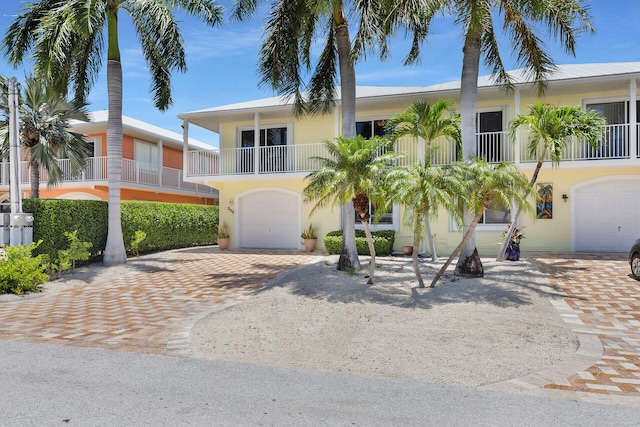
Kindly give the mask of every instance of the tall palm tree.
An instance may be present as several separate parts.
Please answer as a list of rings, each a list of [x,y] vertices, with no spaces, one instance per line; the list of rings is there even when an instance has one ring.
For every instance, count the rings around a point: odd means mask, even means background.
[[[575,55],[575,46],[577,37],[584,32],[594,33],[588,9],[581,0],[448,0],[448,5],[452,14],[456,17],[456,24],[461,25],[464,38],[460,101],[463,155],[466,160],[475,158],[476,134],[477,86],[481,56],[490,69],[497,82],[508,88],[512,88],[512,80],[504,68],[499,49],[494,24],[495,15],[501,15],[503,29],[511,42],[511,46],[518,64],[527,68],[528,73],[537,84],[541,94],[545,86],[545,79],[554,69],[554,64],[537,33],[537,27],[541,26],[548,29],[550,35],[557,37],[567,54]],[[460,270],[474,272],[481,273],[482,265],[479,256],[473,256],[476,251],[475,232],[468,240],[461,253],[458,263],[462,263]],[[467,224],[474,214],[470,212],[465,216]]]
[[[599,112],[579,106],[562,106],[558,107],[540,102],[537,102],[529,106],[528,114],[518,116],[509,123],[509,137],[514,142],[519,128],[524,126],[529,130],[527,144],[527,150],[531,159],[537,159],[536,167],[530,181],[531,188],[535,185],[540,170],[549,154],[553,165],[557,167],[560,163],[567,144],[573,136],[596,149],[603,136],[603,128],[606,123],[605,119]],[[498,261],[504,259],[506,248],[515,227],[510,227],[503,241],[497,257]],[[520,211],[518,207],[513,220],[513,224],[519,225]]]
[[[436,217],[440,205],[452,213],[458,224],[462,226],[462,218],[456,204],[456,195],[464,192],[464,183],[460,181],[459,175],[449,173],[449,170],[429,164],[428,153],[423,164],[416,163],[390,169],[384,176],[384,186],[390,197],[387,202],[398,202],[404,205],[403,219],[406,225],[412,227],[413,233],[413,243],[412,262],[415,274],[420,287],[424,289],[424,283],[419,268],[418,257],[419,245],[426,231],[432,246],[434,246],[429,223],[429,216]],[[434,247],[431,254],[435,254]]]
[[[69,85],[73,86],[76,100],[85,100],[102,66],[106,41],[108,106],[107,147],[109,183],[109,213],[108,234],[104,256],[104,263],[110,265],[126,263],[126,256],[120,220],[120,186],[122,166],[122,73],[118,29],[119,12],[128,13],[141,43],[143,53],[151,72],[153,97],[156,107],[164,111],[172,104],[170,78],[172,70],[186,71],[184,43],[173,10],[178,9],[190,15],[198,17],[211,26],[218,24],[222,18],[222,8],[212,0],[92,0],[42,0],[35,2],[27,3],[20,14],[8,29],[3,41],[3,50],[10,63],[17,67],[29,55],[33,54],[36,76],[56,83],[62,94],[67,92]]]
[[[25,148],[24,153],[29,166],[31,179],[31,198],[39,198],[40,178],[40,168],[44,169],[48,176],[47,186],[51,187],[60,183],[64,177],[64,172],[59,164],[59,159],[64,158],[69,160],[71,174],[75,176],[84,169],[89,153],[87,143],[83,135],[68,130],[70,119],[89,121],[85,107],[69,101],[52,88],[47,86],[43,81],[32,76],[26,76],[25,87],[20,100],[19,114],[20,126],[20,143]],[[2,144],[8,144],[8,140],[3,139]]]
[[[389,150],[391,143],[389,139],[378,137],[367,139],[361,136],[346,138],[341,136],[332,141],[327,142],[328,157],[316,157],[321,166],[318,170],[309,174],[306,178],[309,182],[302,193],[310,200],[317,200],[312,213],[317,209],[329,205],[333,206],[342,205],[349,201],[353,203],[356,217],[360,220],[365,232],[371,257],[368,283],[372,284],[374,279],[375,261],[376,254],[372,236],[368,225],[371,215],[369,207],[370,201],[375,205],[381,195],[379,181],[385,168],[390,167],[399,155]],[[380,216],[383,212],[377,210],[376,215]],[[350,223],[355,222],[351,216]]]
[[[262,84],[283,95],[295,97],[294,114],[328,113],[335,105],[336,85],[340,84],[340,104],[342,119],[341,136],[351,138],[356,136],[356,81],[354,61],[375,43],[381,45],[381,56],[385,55],[387,51],[381,27],[387,15],[388,0],[353,1],[333,0],[275,0],[270,2],[270,10],[266,20],[263,43],[260,51],[258,69]],[[343,238],[338,270],[360,269],[355,242],[355,231],[353,223],[354,208],[348,199],[342,210]],[[235,0],[234,17],[241,20],[253,15],[259,5],[266,1],[252,0]],[[317,63],[312,66],[312,47],[320,42],[322,47]],[[355,22],[358,26],[353,42],[349,33],[349,24]],[[421,41],[418,32],[422,27],[416,24],[416,37]],[[306,82],[305,75],[311,76]],[[302,94],[307,88],[309,93]]]
[[[460,128],[460,122],[459,117],[452,107],[453,102],[449,100],[438,100],[432,105],[420,100],[411,104],[402,112],[390,119],[386,124],[391,139],[395,141],[402,137],[409,136],[415,138],[416,143],[419,137],[424,140],[427,147],[426,152],[432,152],[431,148],[438,149],[432,145],[439,137],[454,142],[458,156],[461,147]],[[425,219],[426,232],[433,263],[438,259],[432,234],[430,230],[429,209],[419,216]],[[423,175],[420,167],[416,167],[414,171],[416,178]],[[431,162],[426,155],[422,166],[428,168]],[[414,248],[414,253],[417,257],[417,248]]]
[[[499,163],[495,165],[490,165],[483,159],[478,159],[474,161],[457,162],[451,165],[450,173],[457,174],[466,187],[463,192],[458,194],[459,200],[462,204],[464,209],[473,213],[472,222],[466,225],[462,241],[455,249],[431,282],[431,287],[434,287],[436,283],[473,234],[484,212],[494,200],[499,200],[506,206],[510,206],[515,202],[521,207],[529,211],[533,211],[532,207],[527,201],[524,195],[530,192],[531,187],[525,175],[520,172],[515,165],[508,163]],[[461,269],[464,265],[459,263],[456,266],[456,274],[469,277],[477,277],[477,266],[473,266],[469,271]],[[483,268],[481,263],[479,267],[483,275]],[[474,249],[478,258],[477,251]]]

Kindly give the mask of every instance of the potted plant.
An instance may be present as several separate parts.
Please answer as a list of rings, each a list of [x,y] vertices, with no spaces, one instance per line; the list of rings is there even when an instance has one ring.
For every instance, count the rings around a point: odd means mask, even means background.
[[[506,259],[512,261],[518,261],[520,257],[520,241],[524,238],[524,234],[521,228],[516,228],[512,234],[507,246],[505,254]],[[512,224],[508,224],[506,229],[501,233],[503,238],[507,235],[508,231]]]
[[[306,251],[313,252],[315,249],[317,241],[317,230],[313,224],[309,224],[309,226],[302,232],[301,237],[303,239],[303,243]]]
[[[218,245],[220,250],[227,250],[229,245],[230,239],[228,223],[224,222],[219,225],[218,230],[218,235],[217,239]]]

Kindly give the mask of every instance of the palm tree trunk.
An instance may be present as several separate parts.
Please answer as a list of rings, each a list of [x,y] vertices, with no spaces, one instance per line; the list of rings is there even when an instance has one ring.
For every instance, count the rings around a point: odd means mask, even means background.
[[[479,64],[481,53],[481,41],[480,34],[470,32],[466,35],[463,53],[463,64],[461,80],[460,106],[461,120],[462,144],[463,160],[472,160],[476,155],[476,121],[477,99],[477,87],[479,68]],[[457,264],[471,262],[473,253],[476,251],[476,237],[474,232],[468,238],[464,246],[461,250],[460,256]],[[464,213],[465,225],[464,232],[466,237],[469,233],[469,225],[474,214],[468,211]],[[466,271],[470,271],[472,267],[470,263],[467,265],[460,265],[460,269]]]
[[[416,217],[416,221],[414,223],[414,238],[413,242],[412,263],[415,274],[419,284],[420,289],[425,287],[423,279],[420,272],[418,258],[418,254],[420,242],[420,231],[421,226],[420,222]],[[426,221],[428,222],[428,218]]]
[[[466,232],[462,240],[458,246],[454,250],[445,263],[438,272],[432,281],[430,285],[431,288],[435,287],[436,283],[444,273],[451,263],[454,258],[460,253],[463,247],[471,237],[475,230],[479,221],[482,216],[482,211],[476,215],[469,228]]]
[[[30,198],[35,199],[39,199],[39,193],[40,171],[40,165],[35,161],[30,161],[30,185],[31,191]]]
[[[520,206],[517,206],[512,225],[507,231],[503,240],[496,258],[496,261],[503,261],[505,258],[506,250],[508,245],[516,228],[519,228],[519,224],[521,211]],[[539,159],[535,168],[534,173],[530,182],[530,185],[532,188],[536,181],[543,163],[544,158],[547,150],[545,145],[545,149],[543,151],[543,155]],[[529,193],[528,191],[526,195],[525,193],[525,198],[528,197]]]
[[[355,106],[356,102],[355,83],[356,79],[354,66],[351,56],[351,44],[347,24],[340,4],[335,17],[334,15],[336,42],[338,51],[342,114],[342,136],[349,138],[356,137],[355,116]],[[358,256],[355,239],[355,224],[354,220],[355,214],[353,203],[349,201],[342,206],[342,221],[343,235],[341,251],[337,269],[343,271],[350,269],[360,270],[361,266]]]
[[[121,201],[120,197],[121,191],[122,151],[122,69],[119,61],[109,60],[107,66],[108,104],[107,148],[108,188],[108,229],[107,238],[103,261],[105,265],[116,265],[126,263],[126,252],[124,244],[121,222]]]
[[[374,284],[374,277],[376,258],[376,253],[371,232],[368,225],[368,220],[366,221],[361,221],[363,226],[371,258],[370,262],[369,273],[367,284]]]
[[[436,251],[435,243],[431,230],[428,212],[425,216],[425,224],[427,237],[429,244],[430,250],[432,257],[432,262],[436,262],[438,261],[438,257]]]

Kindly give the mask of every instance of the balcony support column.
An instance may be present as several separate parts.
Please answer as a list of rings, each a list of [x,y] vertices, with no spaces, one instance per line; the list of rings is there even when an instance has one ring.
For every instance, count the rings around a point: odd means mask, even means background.
[[[513,144],[515,152],[514,155],[514,163],[519,166],[521,161],[521,131],[517,131],[515,134],[515,141],[508,141]],[[519,89],[515,89],[514,94],[514,110],[512,119],[517,117],[520,113],[520,104],[521,102],[520,97],[520,93]]]
[[[183,176],[187,176],[189,174],[188,163],[188,143],[189,123],[187,120],[183,120],[183,126],[182,124],[183,132]]]
[[[254,115],[254,174],[259,174],[259,166],[260,134],[260,120],[259,113],[256,112]]]
[[[631,159],[636,159],[638,156],[638,137],[637,132],[638,128],[637,121],[637,83],[636,79],[631,79],[630,84],[630,92],[629,115],[629,154]]]
[[[158,186],[162,188],[163,180],[163,141],[161,138],[158,142]]]

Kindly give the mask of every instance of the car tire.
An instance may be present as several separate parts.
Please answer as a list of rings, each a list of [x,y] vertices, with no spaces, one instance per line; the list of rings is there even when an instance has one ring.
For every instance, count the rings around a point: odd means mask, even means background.
[[[631,271],[632,275],[635,279],[640,280],[640,254],[635,252],[632,256],[630,263]]]

